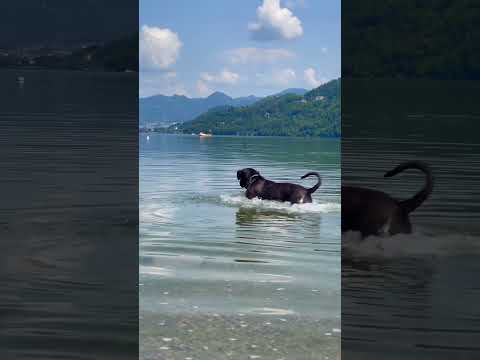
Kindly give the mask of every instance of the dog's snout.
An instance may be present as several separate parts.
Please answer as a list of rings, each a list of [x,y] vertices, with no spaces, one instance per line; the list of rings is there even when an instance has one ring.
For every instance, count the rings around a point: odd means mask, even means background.
[[[240,170],[238,170],[237,173],[237,180],[240,180]]]

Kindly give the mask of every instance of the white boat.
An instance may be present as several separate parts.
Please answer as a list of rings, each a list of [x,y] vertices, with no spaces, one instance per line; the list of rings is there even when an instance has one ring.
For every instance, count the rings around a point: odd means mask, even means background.
[[[200,132],[199,135],[201,137],[210,137],[213,135],[210,133],[206,133]]]

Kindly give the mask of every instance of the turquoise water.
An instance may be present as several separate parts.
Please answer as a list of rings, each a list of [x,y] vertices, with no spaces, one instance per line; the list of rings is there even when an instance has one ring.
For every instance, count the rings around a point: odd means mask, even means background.
[[[321,139],[222,137],[203,139],[193,136],[179,136],[155,134],[141,134],[140,143],[140,337],[142,358],[177,359],[222,359],[226,358],[299,359],[335,358],[339,353],[340,331],[340,142],[335,139]],[[310,187],[315,180],[299,180],[307,171],[319,171],[324,182],[315,194],[313,204],[293,205],[245,198],[236,178],[236,170],[245,167],[254,167],[271,180],[295,182]]]

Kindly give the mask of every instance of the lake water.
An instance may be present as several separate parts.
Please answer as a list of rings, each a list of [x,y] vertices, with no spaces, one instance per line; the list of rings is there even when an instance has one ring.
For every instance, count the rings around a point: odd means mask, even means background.
[[[137,272],[138,268],[138,184],[137,79],[135,74],[123,74],[55,71],[1,70],[0,75],[0,154],[1,171],[0,184],[0,281],[1,285],[0,302],[0,359],[88,359],[100,357],[104,359],[130,359],[138,356]],[[18,84],[17,76],[25,77],[25,83]]]
[[[344,136],[342,140],[342,182],[382,190],[400,199],[410,197],[424,185],[424,175],[411,169],[391,179],[382,175],[403,161],[422,160],[431,166],[435,181],[432,196],[410,216],[414,229],[413,234],[388,237],[370,237],[362,241],[353,233],[343,235],[342,270],[342,358],[347,359],[480,359],[480,320],[478,279],[480,248],[480,191],[478,187],[480,176],[480,146],[478,140],[478,123],[480,116],[475,96],[478,92],[479,84],[464,82],[392,81],[365,81],[364,91],[354,93],[371,93],[363,98],[355,97],[358,107],[344,102]],[[349,98],[349,88],[347,83],[345,98]],[[356,126],[355,131],[351,131],[349,125]]]
[[[216,137],[201,139],[196,136],[180,136],[156,134],[140,134],[140,350],[142,359],[249,359],[334,359],[339,355],[340,339],[340,143],[337,139],[261,138],[251,137]],[[254,167],[271,180],[294,182],[310,187],[315,181],[299,178],[308,171],[319,171],[324,183],[314,195],[314,204],[294,205],[245,198],[236,178],[236,170],[245,167]]]

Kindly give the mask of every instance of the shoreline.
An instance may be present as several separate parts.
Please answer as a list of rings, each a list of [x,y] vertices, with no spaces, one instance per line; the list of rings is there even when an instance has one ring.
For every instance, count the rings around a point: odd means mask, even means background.
[[[69,68],[53,67],[38,67],[20,66],[15,67],[0,67],[0,71],[19,71],[19,72],[23,71],[27,72],[34,71],[40,71],[61,72],[65,72],[88,73],[99,73],[120,74],[138,74],[138,70],[127,70],[123,71],[105,70],[101,68],[76,69]]]
[[[207,138],[222,137],[231,137],[240,138],[244,137],[253,138],[286,138],[317,139],[330,139],[341,140],[342,136],[326,136],[328,135],[322,136],[292,136],[284,135],[286,136],[278,135],[229,135],[214,134]],[[174,136],[196,137],[200,138],[199,134],[174,133],[170,133],[153,131],[143,131],[139,130],[139,134],[156,134]]]

